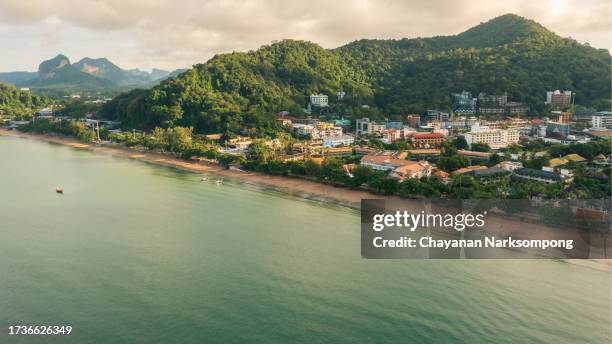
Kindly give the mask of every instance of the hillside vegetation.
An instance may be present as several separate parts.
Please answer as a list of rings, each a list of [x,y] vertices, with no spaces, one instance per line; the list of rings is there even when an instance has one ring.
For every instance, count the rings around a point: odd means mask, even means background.
[[[21,91],[16,87],[0,83],[0,119],[5,116],[27,117],[33,114],[34,111],[44,106],[49,101],[44,97],[32,94],[28,91]]]
[[[148,129],[155,127],[193,126],[196,132],[235,132],[244,127],[255,127],[269,120],[276,111],[287,110],[300,115],[310,93],[327,93],[333,101],[336,92],[343,90],[348,96],[341,104],[344,114],[354,117],[365,115],[399,115],[424,112],[428,108],[449,108],[451,93],[466,89],[476,95],[480,92],[507,93],[510,99],[527,102],[535,112],[542,109],[546,90],[569,89],[576,92],[576,103],[606,109],[610,107],[610,51],[594,48],[556,35],[533,21],[514,15],[504,15],[454,36],[393,40],[359,40],[330,51],[310,42],[286,40],[248,52],[217,55],[208,61],[164,82],[150,90],[138,90],[118,96],[103,109],[105,116],[123,121],[126,125]],[[365,104],[373,107],[366,111],[360,107]]]

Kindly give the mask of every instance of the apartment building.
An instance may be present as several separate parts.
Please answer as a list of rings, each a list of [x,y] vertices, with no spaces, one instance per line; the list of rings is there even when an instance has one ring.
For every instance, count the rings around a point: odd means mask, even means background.
[[[608,129],[612,128],[612,112],[607,112],[601,111],[603,112],[599,112],[592,116],[592,128],[604,129]]]
[[[324,94],[311,94],[310,97],[310,104],[313,106],[323,107],[327,107],[328,105],[328,96]]]
[[[414,133],[411,137],[412,146],[416,148],[426,148],[435,147],[441,145],[446,139],[444,134],[440,133],[427,133],[421,132],[423,133]]]
[[[549,104],[556,108],[561,108],[573,104],[574,100],[574,93],[571,91],[562,91],[557,90],[553,91],[548,91],[546,97],[546,104]]]
[[[497,149],[504,148],[519,141],[519,131],[514,129],[491,129],[487,127],[481,127],[477,125],[473,126],[471,131],[465,134],[465,139],[470,146],[475,143],[486,143],[493,149]]]

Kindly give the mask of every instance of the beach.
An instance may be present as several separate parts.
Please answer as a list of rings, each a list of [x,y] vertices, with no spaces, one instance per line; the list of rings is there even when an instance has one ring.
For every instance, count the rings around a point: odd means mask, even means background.
[[[67,146],[78,149],[88,150],[115,156],[139,160],[145,162],[179,169],[195,173],[210,174],[248,184],[272,189],[304,198],[334,203],[357,209],[359,208],[361,199],[384,198],[390,199],[398,197],[377,195],[365,191],[333,186],[313,181],[303,179],[270,175],[249,171],[242,171],[234,169],[227,169],[212,162],[202,161],[187,161],[170,155],[148,151],[142,151],[118,145],[105,145],[93,143],[85,143],[72,138],[54,135],[26,133],[14,130],[0,129],[0,135],[43,141]]]
[[[316,200],[359,209],[361,200],[375,198],[406,202],[417,208],[421,206],[420,201],[402,199],[396,196],[390,196],[376,195],[369,192],[340,187],[336,187],[313,181],[296,178],[268,175],[256,172],[227,169],[212,162],[204,161],[187,161],[170,155],[148,151],[142,151],[118,145],[104,145],[93,143],[84,143],[75,139],[61,136],[41,134],[26,133],[0,128],[0,136],[7,136],[42,141],[119,157],[138,160],[149,163],[212,176],[216,176],[238,182],[274,190],[307,199]],[[496,217],[489,222],[488,233],[504,236],[510,235],[528,239],[548,238],[555,236],[556,229],[547,226],[543,224],[525,223],[511,219]],[[561,259],[567,262],[589,268],[612,272],[612,259]]]

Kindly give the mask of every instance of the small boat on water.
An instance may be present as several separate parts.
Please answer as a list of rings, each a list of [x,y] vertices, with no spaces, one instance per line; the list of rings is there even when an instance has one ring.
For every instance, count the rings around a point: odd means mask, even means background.
[[[56,193],[61,194],[63,194],[64,190],[63,187],[56,187]]]

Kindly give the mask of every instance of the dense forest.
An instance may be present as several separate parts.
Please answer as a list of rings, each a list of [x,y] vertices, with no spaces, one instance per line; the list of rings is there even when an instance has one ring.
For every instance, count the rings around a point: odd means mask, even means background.
[[[28,117],[32,115],[34,111],[44,106],[49,101],[45,96],[34,95],[29,91],[22,91],[16,87],[0,83],[0,119],[5,115],[15,116],[18,118]]]
[[[149,90],[137,90],[120,95],[101,110],[104,116],[122,121],[128,126],[150,129],[155,127],[192,126],[197,133],[236,132],[245,127],[259,127],[278,111],[287,110],[298,116],[302,114],[309,94],[320,92],[330,95],[331,108],[351,117],[393,115],[424,112],[428,108],[449,108],[451,93],[466,90],[476,95],[480,92],[495,94],[507,93],[511,100],[527,102],[534,111],[542,110],[546,91],[558,89],[574,90],[577,104],[608,110],[610,103],[609,50],[593,48],[570,39],[560,37],[533,21],[509,14],[494,19],[454,36],[393,40],[360,40],[330,51],[310,42],[287,40],[264,46],[255,51],[219,55]],[[335,102],[335,93],[342,90],[347,97],[341,102]],[[368,110],[361,105],[370,105]]]

